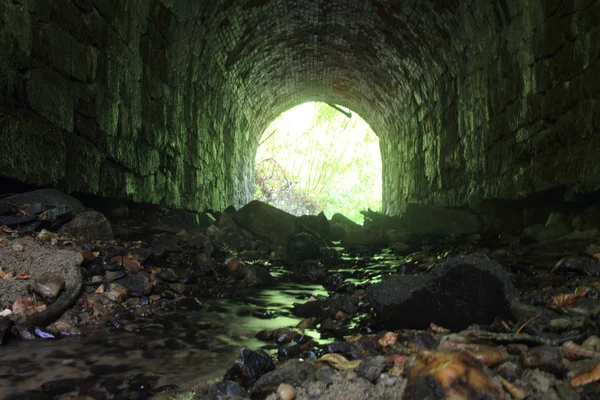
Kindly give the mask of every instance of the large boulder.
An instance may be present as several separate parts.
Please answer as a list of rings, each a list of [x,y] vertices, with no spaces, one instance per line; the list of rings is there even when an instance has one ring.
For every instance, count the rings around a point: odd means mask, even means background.
[[[40,204],[49,206],[52,208],[62,206],[67,206],[71,208],[74,214],[80,213],[86,209],[81,202],[73,197],[58,190],[54,189],[40,189],[37,190],[11,196],[0,200],[0,210],[10,204],[18,206]]]
[[[78,252],[57,249],[53,246],[43,244],[35,240],[20,239],[0,244],[0,259],[4,267],[4,272],[25,273],[29,274],[31,283],[40,280],[46,275],[51,274],[62,278],[65,282],[65,290],[69,290],[76,285],[80,277],[79,267],[84,258]],[[14,301],[23,297],[31,295],[30,284],[27,280],[18,280],[0,279],[0,311],[11,307]]]
[[[468,212],[427,205],[413,204],[409,204],[400,219],[400,227],[409,232],[419,235],[432,235],[463,234],[476,233],[481,229],[478,217],[474,214]]]
[[[517,291],[502,266],[483,255],[454,256],[425,276],[396,275],[368,288],[365,300],[375,311],[379,322],[389,329],[411,328],[424,330],[431,322],[453,330],[463,329],[472,324],[490,324],[498,316],[508,319],[511,315],[511,304],[517,300]]]
[[[260,237],[266,238],[277,244],[286,244],[288,239],[295,231],[296,217],[271,205],[254,200],[247,204],[239,210],[235,212],[234,217],[235,222],[241,227]]]
[[[62,234],[66,234],[76,238],[82,238],[86,240],[95,241],[97,240],[108,241],[113,239],[112,229],[110,224],[103,214],[96,211],[87,211],[78,215],[71,221],[61,227],[58,232]]]

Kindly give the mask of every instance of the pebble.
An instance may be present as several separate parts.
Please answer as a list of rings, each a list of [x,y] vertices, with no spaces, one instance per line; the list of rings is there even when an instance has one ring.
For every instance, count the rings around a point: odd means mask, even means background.
[[[127,297],[127,289],[121,285],[114,283],[113,282],[110,286],[110,291],[106,292],[105,296],[111,300],[118,303],[122,303]]]
[[[296,391],[294,387],[288,384],[283,383],[278,386],[277,390],[277,394],[278,394],[280,400],[290,400],[294,399],[296,395]]]
[[[64,279],[58,276],[51,273],[45,273],[35,280],[33,287],[34,290],[39,294],[46,300],[50,301],[55,299],[64,288],[65,284]]]

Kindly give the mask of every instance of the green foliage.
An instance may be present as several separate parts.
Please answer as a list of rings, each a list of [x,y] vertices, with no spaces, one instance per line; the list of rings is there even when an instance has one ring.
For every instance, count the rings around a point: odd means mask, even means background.
[[[362,223],[362,216],[358,211],[369,208],[376,210],[381,209],[381,162],[378,139],[365,121],[355,114],[350,118],[325,103],[305,103],[284,113],[269,126],[258,149],[255,167],[255,198],[297,215],[319,213],[322,209],[329,218],[338,211],[357,222]]]

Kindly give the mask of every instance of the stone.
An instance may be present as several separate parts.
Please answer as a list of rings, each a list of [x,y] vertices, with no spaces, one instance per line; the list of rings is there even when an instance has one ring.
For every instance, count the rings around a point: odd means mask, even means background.
[[[117,283],[111,283],[110,286],[110,290],[107,292],[105,292],[105,296],[111,300],[117,303],[121,303],[126,300],[128,294],[127,289],[123,286]]]
[[[276,282],[271,274],[264,268],[259,266],[243,264],[240,271],[243,277],[244,282],[249,286],[263,287],[271,285]]]
[[[10,204],[22,206],[25,205],[29,205],[29,207],[33,207],[31,215],[37,215],[35,208],[41,212],[49,210],[53,208],[64,206],[68,207],[74,214],[82,212],[86,209],[81,202],[73,197],[58,190],[54,189],[41,189],[11,196],[0,200],[0,207]]]
[[[312,259],[316,259],[320,257],[320,245],[311,234],[307,233],[294,234],[288,241],[287,246],[287,254],[290,259],[296,261],[302,261]]]
[[[13,323],[14,322],[10,319],[3,316],[0,316],[0,345],[2,345],[4,338],[6,334],[10,329]]]
[[[80,279],[80,266],[83,261],[82,255],[76,251],[63,250],[49,244],[43,243],[37,240],[19,239],[6,243],[0,243],[0,258],[2,264],[8,266],[16,273],[26,273],[30,275],[30,281],[35,282],[46,274],[51,274],[64,279],[66,293],[77,285]],[[15,300],[25,297],[29,295],[29,283],[25,280],[14,280],[0,279],[0,310],[10,309]],[[14,251],[12,247],[16,242],[23,247],[23,251]]]
[[[402,215],[399,222],[402,229],[411,233],[419,235],[427,235],[444,236],[450,234],[466,234],[479,232],[481,228],[477,215],[468,212],[449,209],[445,208],[413,203],[408,205],[406,210]]]
[[[72,220],[61,227],[58,231],[58,233],[68,235],[77,238],[82,238],[86,240],[93,241],[99,240],[102,241],[109,241],[113,239],[112,229],[110,224],[103,214],[96,211],[87,211],[77,215],[73,220]]]
[[[64,279],[51,273],[45,273],[35,280],[33,285],[33,289],[47,301],[52,301],[58,296],[60,292],[64,289],[65,283]]]
[[[296,217],[288,213],[270,205],[255,200],[250,202],[234,213],[234,221],[241,227],[257,235],[268,239],[275,243],[282,244],[286,244],[289,237],[295,233],[295,225]]]
[[[449,259],[423,276],[394,275],[368,288],[364,300],[376,311],[376,319],[388,329],[410,328],[425,329],[433,322],[454,331],[463,329],[473,324],[489,325],[497,315],[507,320],[512,316],[511,305],[517,298],[517,292],[505,270],[496,262],[491,260],[484,255],[476,255],[459,256]]]
[[[153,287],[150,281],[148,274],[141,272],[139,273],[131,272],[126,276],[118,281],[119,284],[126,288],[127,292],[132,295],[137,297],[146,296],[150,294]]]
[[[219,382],[213,383],[209,386],[208,395],[208,400],[215,400],[237,398],[247,398],[248,394],[245,389],[238,384],[234,382],[230,381],[223,381]]]
[[[257,382],[250,389],[249,394],[254,398],[264,398],[269,394],[275,392],[280,384],[298,385],[308,381],[314,376],[317,368],[311,363],[304,362],[296,359],[291,359],[280,364],[277,369],[267,373],[259,378]]]
[[[357,374],[372,382],[375,382],[384,369],[387,367],[388,363],[384,356],[378,355],[378,356],[366,358],[360,363],[357,369]]]
[[[323,240],[327,240],[330,236],[330,227],[329,222],[324,213],[322,212],[317,215],[302,215],[297,217],[295,223],[295,232],[298,233],[306,232],[309,233],[315,233]]]
[[[533,369],[537,369],[552,373],[560,377],[566,372],[566,368],[563,364],[563,359],[559,348],[550,346],[536,346],[538,347],[531,348],[521,354],[521,364],[524,368]]]

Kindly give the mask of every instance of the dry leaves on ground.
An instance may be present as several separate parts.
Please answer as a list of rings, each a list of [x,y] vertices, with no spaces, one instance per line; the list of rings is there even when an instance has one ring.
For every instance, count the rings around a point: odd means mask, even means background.
[[[25,297],[15,301],[12,306],[12,312],[17,315],[33,315],[41,312],[46,309],[46,304],[41,302],[37,302],[34,298],[29,297]]]
[[[361,362],[361,360],[354,360],[350,361],[346,359],[346,358],[339,354],[334,353],[330,353],[324,355],[320,358],[315,361],[318,362],[322,362],[326,363],[330,365],[334,368],[338,370],[344,370],[353,369],[357,367]]]

